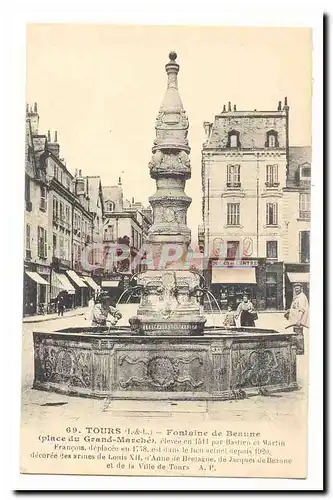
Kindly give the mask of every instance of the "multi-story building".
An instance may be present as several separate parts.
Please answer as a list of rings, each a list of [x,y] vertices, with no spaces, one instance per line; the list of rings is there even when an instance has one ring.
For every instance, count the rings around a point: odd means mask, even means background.
[[[202,155],[203,222],[199,228],[199,243],[209,263],[206,277],[215,296],[225,308],[229,302],[236,306],[246,292],[259,308],[283,309],[285,305],[285,281],[284,262],[288,256],[286,249],[292,225],[288,228],[288,223],[292,218],[291,214],[296,212],[294,203],[297,197],[297,208],[300,186],[295,187],[290,177],[294,171],[291,159],[292,148],[289,147],[289,108],[285,97],[284,107],[279,101],[277,110],[269,111],[239,111],[229,103],[228,107],[215,117],[214,123],[205,122],[204,126],[207,138],[203,146]]]
[[[103,238],[105,249],[108,245],[123,244],[129,248],[130,254],[127,258],[112,263],[112,259],[108,261],[104,271],[105,279],[102,283],[102,287],[114,287],[119,285],[120,280],[124,277],[128,277],[141,270],[140,265],[133,264],[133,260],[144,242],[146,238],[148,230],[151,224],[150,210],[144,208],[140,202],[124,200],[121,178],[119,178],[118,185],[114,186],[103,186],[104,212],[104,229]]]
[[[48,310],[62,292],[66,297],[67,307],[86,305],[89,297],[97,285],[91,277],[91,267],[81,256],[85,248],[90,245],[96,232],[94,222],[98,211],[100,240],[102,239],[102,214],[96,206],[90,212],[90,193],[86,179],[80,173],[74,177],[67,168],[64,159],[60,158],[60,149],[56,131],[52,141],[50,130],[46,136],[38,133],[39,116],[36,103],[33,109],[27,110],[26,128],[25,195],[25,233],[24,314],[31,314]]]
[[[289,160],[286,185],[283,190],[283,210],[284,232],[282,242],[282,255],[285,266],[285,287],[286,307],[289,308],[293,297],[293,285],[296,281],[302,284],[304,292],[309,296],[310,241],[311,196],[311,147],[289,147]]]
[[[48,201],[49,189],[44,161],[47,154],[45,148],[47,136],[38,134],[39,117],[36,102],[32,108],[27,107],[26,120],[26,143],[25,166],[25,203],[24,274],[24,293],[23,314],[34,314],[43,310],[44,306],[49,300],[49,289],[52,255],[48,231],[49,207]]]

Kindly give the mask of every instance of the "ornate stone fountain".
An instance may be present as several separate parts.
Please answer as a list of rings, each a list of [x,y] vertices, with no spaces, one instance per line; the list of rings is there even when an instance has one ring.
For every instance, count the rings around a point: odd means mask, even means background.
[[[197,295],[200,277],[189,269],[186,257],[191,237],[186,218],[191,199],[184,193],[185,185],[191,174],[187,136],[189,124],[179,95],[177,78],[179,66],[176,62],[177,55],[171,51],[169,61],[165,66],[168,77],[167,89],[156,122],[156,137],[153,148],[153,156],[149,165],[151,177],[156,180],[157,192],[150,198],[155,220],[149,232],[149,243],[155,267],[138,275],[138,284],[142,287],[141,300],[136,316],[131,318],[129,327],[116,327],[109,331],[102,332],[97,328],[70,328],[54,332],[34,332],[35,379],[33,388],[77,395],[126,399],[233,399],[260,392],[297,389],[296,370],[297,339],[294,334],[254,328],[204,328],[205,318],[201,313]],[[172,251],[177,255],[170,258]]]

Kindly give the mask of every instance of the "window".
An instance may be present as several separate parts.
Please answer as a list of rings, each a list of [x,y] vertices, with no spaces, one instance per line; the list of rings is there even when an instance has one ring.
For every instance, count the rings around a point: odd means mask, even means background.
[[[301,170],[301,178],[303,178],[307,179],[311,178],[311,168],[309,167],[302,167]]]
[[[28,223],[26,226],[26,249],[29,250],[31,249],[30,244],[31,227]]]
[[[57,235],[55,234],[53,234],[53,257],[56,257],[57,255]]]
[[[239,258],[239,241],[227,241],[227,259],[235,259]]]
[[[266,225],[277,225],[277,219],[278,221],[277,212],[277,203],[267,203],[266,206]]]
[[[299,234],[299,252],[300,262],[303,263],[309,263],[310,261],[310,231],[301,231]]]
[[[30,179],[28,175],[26,175],[25,178],[25,200],[26,202],[30,202],[31,201],[30,196]]]
[[[45,211],[47,208],[47,191],[45,186],[40,186],[40,209]]]
[[[38,226],[38,232],[37,230],[38,240],[38,256],[41,258],[46,258],[47,256],[47,233],[46,229],[42,228],[43,227]]]
[[[55,164],[54,166],[54,176],[57,180],[58,178],[58,168]]]
[[[105,241],[111,241],[111,243],[114,239],[114,227],[113,225],[109,225],[104,231],[104,237]]]
[[[240,204],[238,203],[228,203],[227,206],[227,225],[239,225],[240,217]]]
[[[233,130],[228,133],[228,138],[227,147],[230,148],[238,148],[240,147],[239,132],[237,131]]]
[[[278,242],[276,241],[267,241],[266,246],[266,254],[267,258],[273,259],[277,259],[278,257]]]
[[[63,183],[63,172],[60,168],[60,182]]]
[[[266,186],[272,187],[273,186],[277,186],[278,184],[278,165],[276,164],[272,164],[274,165],[267,165],[266,168]]]
[[[60,214],[59,214],[61,222],[62,221],[64,221],[64,206],[63,202],[60,202]]]
[[[115,206],[114,202],[110,201],[106,202],[106,211],[112,211],[110,212],[114,211],[115,207]]]
[[[70,225],[70,210],[68,206],[66,206],[65,209],[65,220],[67,225]]]
[[[299,198],[299,218],[302,219],[310,219],[311,211],[311,204],[310,193],[300,193]]]
[[[265,146],[270,148],[274,148],[279,147],[278,138],[278,134],[276,131],[272,130],[270,131],[268,131],[266,135],[266,139]]]
[[[60,259],[64,259],[65,258],[64,247],[64,240],[63,236],[60,236],[59,241],[59,255]]]
[[[240,165],[227,165],[227,186],[230,187],[240,187],[241,183],[240,182]]]

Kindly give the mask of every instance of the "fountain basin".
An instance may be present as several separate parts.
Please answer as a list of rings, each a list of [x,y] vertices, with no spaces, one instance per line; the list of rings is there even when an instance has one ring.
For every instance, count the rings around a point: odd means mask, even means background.
[[[100,398],[152,400],[156,399],[179,400],[228,400],[263,393],[297,389],[296,360],[297,340],[294,334],[254,328],[206,328],[204,336],[156,335],[137,335],[126,327],[115,328],[107,335],[97,328],[70,328],[54,332],[33,332],[35,373],[33,388],[71,395]]]

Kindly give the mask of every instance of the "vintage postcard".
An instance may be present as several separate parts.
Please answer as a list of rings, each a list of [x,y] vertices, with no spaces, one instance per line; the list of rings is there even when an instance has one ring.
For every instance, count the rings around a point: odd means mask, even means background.
[[[297,478],[307,478],[307,458],[311,193],[312,147],[312,28],[273,27],[127,26],[103,24],[30,24],[27,29],[26,130],[25,159],[21,176],[25,176],[22,398],[20,467],[23,474],[43,474]]]

